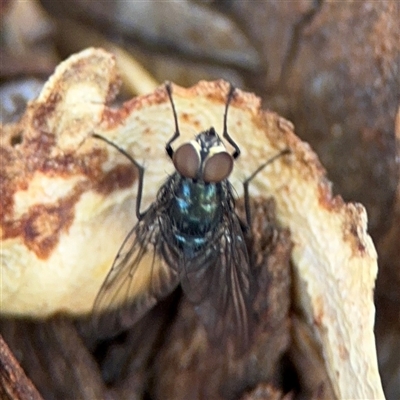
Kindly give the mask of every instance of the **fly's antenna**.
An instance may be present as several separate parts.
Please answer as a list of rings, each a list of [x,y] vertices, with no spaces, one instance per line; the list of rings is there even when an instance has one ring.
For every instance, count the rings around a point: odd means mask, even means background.
[[[223,126],[223,138],[227,140],[230,145],[235,149],[231,156],[235,159],[237,159],[238,158],[241,152],[239,147],[236,143],[231,137],[228,132],[227,125],[227,118],[229,106],[232,100],[235,96],[235,92],[236,88],[231,84],[230,85],[229,92],[228,92],[225,109],[224,115]]]
[[[165,88],[171,104],[173,115],[175,126],[175,131],[173,135],[169,141],[167,143],[165,148],[168,155],[172,160],[174,152],[174,151],[171,146],[171,145],[180,135],[180,134],[177,115],[174,103],[172,96],[172,88],[171,81],[170,83],[169,81],[165,83]]]

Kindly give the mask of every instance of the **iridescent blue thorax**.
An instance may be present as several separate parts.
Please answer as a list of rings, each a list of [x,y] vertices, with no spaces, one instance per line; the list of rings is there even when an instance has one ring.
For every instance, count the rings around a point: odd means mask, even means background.
[[[180,177],[175,187],[175,191],[174,196],[171,200],[170,215],[173,228],[173,233],[179,247],[189,246],[189,248],[196,248],[200,247],[208,240],[207,233],[216,229],[220,222],[222,217],[223,207],[223,200],[222,196],[221,183],[207,183],[199,181],[194,181],[189,178]]]

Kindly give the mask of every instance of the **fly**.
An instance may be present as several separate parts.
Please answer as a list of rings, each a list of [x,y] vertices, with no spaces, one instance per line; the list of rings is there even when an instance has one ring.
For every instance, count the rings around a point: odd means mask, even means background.
[[[101,321],[102,310],[109,309],[111,314],[107,316],[106,329],[110,334],[131,325],[141,318],[147,311],[181,284],[184,293],[193,304],[212,341],[218,343],[224,340],[232,341],[241,348],[246,348],[250,343],[252,271],[245,241],[246,224],[236,215],[233,188],[228,179],[233,169],[234,162],[240,155],[240,148],[228,133],[227,120],[229,106],[235,95],[235,89],[231,84],[227,97],[224,114],[222,138],[235,149],[232,154],[227,151],[223,142],[213,127],[200,133],[191,141],[183,144],[174,151],[172,144],[180,135],[177,115],[172,95],[172,85],[166,82],[165,88],[171,105],[175,126],[175,132],[166,144],[166,151],[176,169],[159,190],[155,202],[144,212],[140,211],[143,186],[144,168],[124,150],[105,138],[96,134],[92,135],[107,142],[130,160],[139,171],[139,177],[136,207],[137,223],[126,237],[96,298],[94,308],[97,324]],[[289,151],[284,150],[258,168],[244,183],[244,193],[247,226],[251,226],[248,186],[251,180],[267,165]]]

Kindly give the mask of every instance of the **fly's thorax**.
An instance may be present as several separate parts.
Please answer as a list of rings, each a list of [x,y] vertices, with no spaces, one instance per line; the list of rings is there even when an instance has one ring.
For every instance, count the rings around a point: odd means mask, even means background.
[[[209,231],[215,228],[221,220],[222,216],[223,197],[221,183],[207,183],[200,181],[196,181],[187,178],[181,177],[175,188],[174,196],[171,205],[170,214],[173,224],[180,233],[187,234],[193,236],[203,236]]]

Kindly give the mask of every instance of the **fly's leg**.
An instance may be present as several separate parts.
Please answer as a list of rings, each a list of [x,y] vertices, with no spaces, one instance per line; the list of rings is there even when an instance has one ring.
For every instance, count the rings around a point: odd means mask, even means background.
[[[235,88],[231,83],[230,86],[226,102],[223,125],[223,138],[228,141],[231,146],[235,149],[231,156],[235,159],[239,158],[240,153],[240,149],[236,142],[232,139],[228,132],[227,125],[227,118],[229,106],[235,94]]]
[[[251,221],[252,223],[251,216],[250,201],[249,192],[249,186],[251,182],[256,176],[258,173],[262,171],[265,167],[273,162],[280,157],[291,153],[290,149],[285,149],[280,152],[261,165],[243,182],[244,192],[244,196],[245,208],[247,228],[251,227]]]
[[[166,145],[166,151],[171,160],[172,160],[174,152],[171,145],[180,135],[179,127],[178,124],[178,120],[176,111],[172,96],[172,87],[170,82],[166,82],[165,86],[171,105],[174,119],[175,127],[175,131],[173,135]]]
[[[140,164],[129,154],[123,149],[111,141],[104,137],[100,135],[96,134],[92,134],[92,137],[99,139],[105,142],[109,145],[113,147],[123,155],[128,158],[133,165],[138,169],[139,175],[138,190],[136,204],[136,214],[138,221],[142,220],[142,219],[146,213],[146,211],[142,213],[140,212],[142,196],[143,191],[144,171],[144,167]]]

